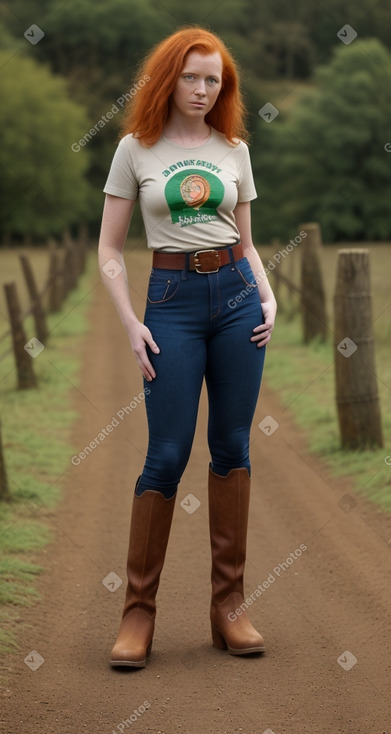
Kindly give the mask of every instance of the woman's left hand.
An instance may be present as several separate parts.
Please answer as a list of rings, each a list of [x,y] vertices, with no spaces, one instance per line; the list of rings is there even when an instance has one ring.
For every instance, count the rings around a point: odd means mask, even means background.
[[[265,323],[258,326],[253,329],[254,335],[249,339],[253,342],[257,342],[257,347],[263,347],[270,341],[276,315],[277,307],[275,300],[271,301],[262,302],[262,309]]]

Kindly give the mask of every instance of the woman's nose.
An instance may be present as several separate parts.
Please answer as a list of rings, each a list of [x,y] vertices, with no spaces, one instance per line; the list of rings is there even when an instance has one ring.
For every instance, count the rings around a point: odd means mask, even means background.
[[[205,95],[206,93],[206,89],[204,80],[200,80],[196,88],[195,93],[201,95]]]

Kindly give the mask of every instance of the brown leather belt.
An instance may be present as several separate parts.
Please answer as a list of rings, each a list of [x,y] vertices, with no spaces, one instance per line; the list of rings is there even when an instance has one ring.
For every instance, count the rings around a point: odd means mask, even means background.
[[[221,248],[200,250],[188,255],[188,270],[194,270],[199,273],[214,273],[218,271],[220,267],[227,264],[231,261],[230,250],[233,256],[234,262],[244,257],[242,243],[240,243],[228,248]],[[152,267],[174,270],[182,270],[186,269],[186,253],[173,253],[154,251],[153,256]]]

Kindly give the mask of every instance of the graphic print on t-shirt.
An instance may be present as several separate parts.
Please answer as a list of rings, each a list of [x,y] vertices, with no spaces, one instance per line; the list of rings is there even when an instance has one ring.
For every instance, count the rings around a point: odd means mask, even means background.
[[[217,209],[224,197],[224,186],[218,177],[209,172],[188,168],[173,175],[165,186],[165,197],[171,213],[172,223],[179,223],[181,227],[187,226],[198,223],[205,223],[218,219]]]

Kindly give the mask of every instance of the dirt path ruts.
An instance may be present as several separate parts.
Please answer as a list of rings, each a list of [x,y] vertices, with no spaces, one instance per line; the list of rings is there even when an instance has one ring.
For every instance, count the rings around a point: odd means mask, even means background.
[[[56,527],[56,540],[36,559],[48,569],[38,582],[43,601],[23,612],[23,622],[19,626],[20,652],[6,656],[1,671],[9,680],[3,691],[1,720],[4,732],[75,734],[124,732],[175,734],[324,734],[391,734],[390,671],[390,556],[391,520],[362,500],[341,507],[341,497],[352,494],[348,483],[330,479],[321,462],[308,454],[304,440],[293,421],[264,382],[252,434],[253,484],[245,584],[248,595],[262,584],[262,595],[253,602],[248,614],[265,637],[267,652],[257,659],[235,658],[212,648],[209,628],[210,560],[207,518],[206,477],[209,457],[206,445],[206,402],[203,394],[193,453],[180,486],[169,545],[158,597],[158,615],[152,655],[146,670],[121,672],[109,668],[109,653],[117,631],[123,600],[124,586],[111,593],[101,582],[112,571],[123,579],[132,493],[146,449],[146,419],[143,405],[137,406],[78,467],[71,464],[64,482],[64,501],[55,513],[46,513],[46,521]],[[124,331],[101,283],[96,287],[90,313],[91,329],[84,343],[81,383],[71,399],[81,415],[72,436],[78,454],[142,389],[142,382]],[[257,425],[268,414],[281,424],[279,429],[268,438]],[[31,670],[22,660],[34,649],[45,659],[39,669]],[[191,492],[202,505],[191,515],[179,503]],[[143,292],[148,265],[144,265],[139,288]],[[265,369],[272,368],[271,346]],[[141,298],[134,298],[141,315]]]

